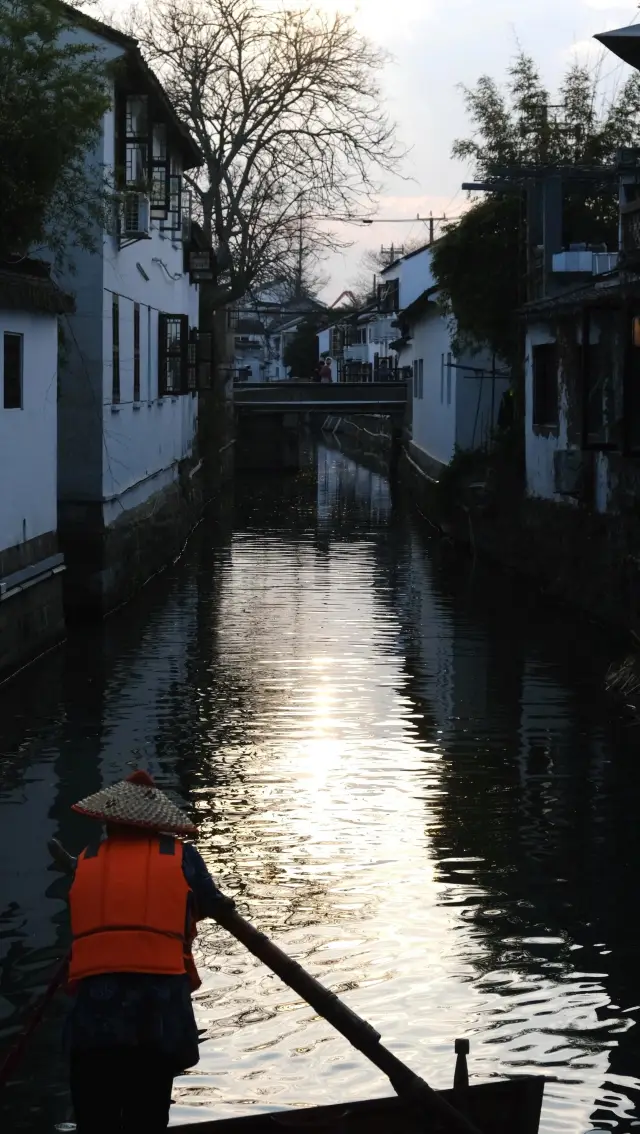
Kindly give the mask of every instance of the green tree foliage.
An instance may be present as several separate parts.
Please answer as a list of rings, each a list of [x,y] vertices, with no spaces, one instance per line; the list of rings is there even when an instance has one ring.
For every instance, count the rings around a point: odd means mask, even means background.
[[[292,377],[307,378],[312,375],[319,359],[317,334],[321,325],[320,319],[309,315],[298,326],[295,336],[291,339],[286,348],[283,356],[285,365],[290,368]]]
[[[69,34],[69,18],[74,14],[55,0],[0,0],[0,225],[0,259],[24,255],[31,249],[47,247],[61,257],[68,242],[83,247],[92,247],[94,227],[104,205],[104,177],[102,167],[91,167],[85,158],[98,140],[102,117],[109,104],[103,63],[94,49]]]
[[[473,137],[454,142],[453,156],[468,162],[474,179],[483,180],[497,175],[502,168],[527,164],[611,164],[619,147],[640,144],[640,75],[634,73],[607,101],[600,96],[598,75],[576,62],[567,72],[556,98],[544,87],[533,59],[522,53],[513,62],[504,88],[486,75],[472,88],[463,88],[467,110],[474,129]],[[486,343],[502,358],[514,364],[518,358],[518,307],[526,300],[526,212],[523,194],[493,194],[474,203],[457,226],[451,227],[434,252],[434,270],[442,290],[444,304],[455,319],[460,344]],[[617,195],[613,186],[599,185],[565,192],[563,206],[564,242],[605,242],[611,250],[617,248]]]

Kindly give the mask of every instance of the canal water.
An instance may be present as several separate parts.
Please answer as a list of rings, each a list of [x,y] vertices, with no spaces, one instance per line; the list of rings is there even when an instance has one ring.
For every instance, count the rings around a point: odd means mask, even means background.
[[[78,633],[63,649],[0,691],[0,1045],[7,1049],[67,945],[65,883],[49,862],[45,841],[55,835],[75,852],[87,841],[93,826],[69,811],[74,800],[142,765],[189,807],[200,825],[199,847],[222,888],[236,897],[240,910],[377,1027],[389,1047],[438,1088],[452,1084],[454,1038],[469,1036],[473,1079],[536,1073],[548,1077],[542,1132],[630,1131],[640,1126],[640,964],[635,921],[639,852],[640,759],[635,729],[604,699],[603,676],[616,649],[591,627],[539,602],[501,574],[454,557],[441,543],[429,540],[396,500],[384,475],[336,449],[308,443],[298,474],[237,480],[227,516],[208,519],[194,535],[180,564],[102,628]],[[199,1066],[175,1082],[174,1123],[391,1093],[382,1076],[216,925],[205,924],[198,946],[203,985],[195,998],[199,1025],[207,1031]],[[66,1001],[57,999],[3,1102],[5,1130],[47,1131],[69,1117],[59,1039]]]

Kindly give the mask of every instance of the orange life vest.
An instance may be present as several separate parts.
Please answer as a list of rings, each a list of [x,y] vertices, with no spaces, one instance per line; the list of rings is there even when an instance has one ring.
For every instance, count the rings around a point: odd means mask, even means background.
[[[196,929],[193,899],[182,870],[183,848],[180,842],[168,836],[130,834],[124,831],[84,851],[79,858],[70,894],[71,927],[73,938],[69,975],[71,982],[94,975],[118,972],[175,975],[188,972],[193,990],[201,984],[191,952]]]

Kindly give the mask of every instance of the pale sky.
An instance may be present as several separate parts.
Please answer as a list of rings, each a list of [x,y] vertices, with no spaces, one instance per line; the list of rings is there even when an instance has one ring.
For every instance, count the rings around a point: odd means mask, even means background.
[[[430,213],[457,215],[466,201],[459,189],[469,172],[450,158],[452,140],[469,132],[458,83],[473,84],[483,72],[501,80],[518,44],[536,59],[546,82],[555,87],[574,53],[597,62],[604,49],[591,42],[593,34],[640,20],[639,3],[614,0],[315,0],[315,6],[352,13],[360,29],[394,56],[383,79],[384,92],[404,145],[412,149],[403,171],[412,181],[388,178],[379,203],[379,217],[413,217]],[[323,296],[331,302],[358,273],[358,263],[365,249],[426,235],[425,225],[414,224],[376,224],[367,229],[348,228],[354,246],[346,253],[335,256],[325,265],[332,279]],[[607,86],[616,83],[631,70],[606,51],[602,71]],[[111,7],[128,8],[128,0],[111,0]]]

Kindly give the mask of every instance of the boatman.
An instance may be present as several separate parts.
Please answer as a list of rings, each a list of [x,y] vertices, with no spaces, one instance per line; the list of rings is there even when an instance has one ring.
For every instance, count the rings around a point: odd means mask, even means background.
[[[70,1083],[78,1134],[156,1134],[167,1129],[174,1076],[199,1062],[198,1035],[190,995],[201,984],[192,955],[197,922],[234,903],[220,893],[196,848],[179,838],[198,831],[144,771],[137,771],[124,780],[78,802],[72,809],[104,823],[105,832],[74,861],[56,844],[51,849],[58,860],[65,856],[74,874],[69,897],[72,935],[69,982],[75,998],[68,1022],[67,1038],[70,1054]]]

